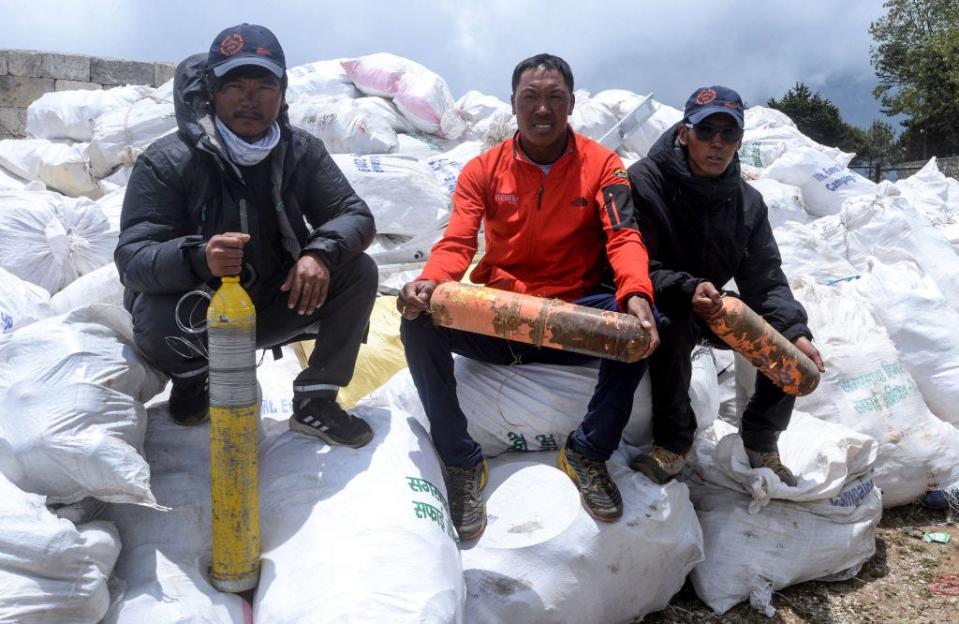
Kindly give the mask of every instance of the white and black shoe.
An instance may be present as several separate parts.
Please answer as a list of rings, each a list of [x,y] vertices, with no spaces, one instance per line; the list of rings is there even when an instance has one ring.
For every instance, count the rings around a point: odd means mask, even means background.
[[[359,448],[370,442],[373,437],[373,430],[367,422],[343,410],[333,399],[294,400],[294,411],[289,421],[290,430],[319,438],[331,445]]]

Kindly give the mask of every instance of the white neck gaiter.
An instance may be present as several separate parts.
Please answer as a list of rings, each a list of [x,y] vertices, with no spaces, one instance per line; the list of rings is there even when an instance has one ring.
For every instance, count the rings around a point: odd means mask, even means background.
[[[215,125],[225,144],[230,159],[236,164],[242,166],[253,166],[264,160],[278,143],[280,139],[280,131],[278,123],[275,121],[266,135],[254,143],[249,143],[232,132],[219,118],[214,116]]]

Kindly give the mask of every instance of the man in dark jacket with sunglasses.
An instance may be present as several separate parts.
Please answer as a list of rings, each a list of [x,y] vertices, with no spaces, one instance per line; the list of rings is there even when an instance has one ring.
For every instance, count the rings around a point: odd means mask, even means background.
[[[355,447],[364,445],[373,437],[369,424],[341,409],[336,402],[337,389],[349,383],[377,291],[376,263],[362,252],[374,237],[374,219],[368,207],[355,193],[319,139],[289,125],[284,97],[287,82],[284,53],[274,34],[262,26],[243,24],[223,30],[214,40],[208,54],[190,57],[178,66],[173,84],[178,131],[155,142],[138,158],[131,175],[123,205],[120,238],[114,257],[125,289],[125,305],[132,314],[136,344],[150,361],[174,379],[169,401],[170,414],[179,424],[195,424],[206,419],[209,399],[204,339],[183,328],[204,322],[206,305],[184,296],[193,291],[215,289],[223,276],[239,276],[257,309],[256,346],[269,349],[306,333],[321,332],[308,366],[294,381],[291,429],[321,438],[328,443]]]
[[[721,288],[733,278],[741,299],[823,369],[822,358],[812,343],[805,310],[794,298],[781,268],[781,260],[761,194],[741,178],[737,153],[743,136],[744,108],[740,96],[728,87],[716,86],[697,89],[687,101],[682,121],[662,135],[644,159],[629,168],[638,223],[650,257],[650,270],[657,306],[664,322],[660,329],[661,345],[649,360],[653,415],[654,448],[634,459],[631,465],[659,484],[681,473],[697,427],[688,394],[691,376],[691,353],[696,343],[703,338],[720,345],[705,323],[722,315]],[[786,485],[796,486],[796,478],[780,460],[777,443],[779,435],[787,427],[795,400],[757,372],[756,389],[742,416],[741,434],[752,468],[771,468]]]

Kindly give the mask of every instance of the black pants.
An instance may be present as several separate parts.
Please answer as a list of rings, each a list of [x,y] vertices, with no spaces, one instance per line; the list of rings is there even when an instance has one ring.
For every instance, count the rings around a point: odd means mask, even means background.
[[[720,348],[729,349],[703,322],[691,312],[668,314],[669,322],[662,325],[659,330],[661,344],[648,360],[652,400],[653,430],[655,444],[676,453],[685,453],[691,448],[697,425],[689,398],[689,389],[691,378],[691,353],[698,342],[703,339]],[[788,425],[796,398],[785,393],[757,370],[755,392],[749,401],[742,417],[741,432],[745,448],[763,452],[776,450],[779,435]]]
[[[477,360],[504,365],[539,362],[566,365],[584,364],[597,358],[566,351],[539,347],[437,326],[428,315],[422,314],[412,321],[404,319],[401,323],[401,335],[410,372],[430,423],[432,440],[444,465],[471,467],[482,459],[482,450],[467,432],[467,419],[458,402],[452,352]],[[590,458],[605,461],[619,445],[622,432],[629,419],[635,391],[646,369],[645,361],[630,364],[602,358],[597,384],[582,422],[572,435],[574,448]],[[616,303],[613,294],[598,294],[579,299],[576,304],[616,311]]]
[[[298,375],[294,382],[294,396],[300,398],[329,395],[349,383],[352,377],[360,345],[364,340],[377,289],[378,273],[376,264],[368,255],[362,254],[333,271],[325,303],[312,314],[302,315],[288,308],[288,293],[279,291],[287,272],[272,276],[251,286],[248,291],[256,309],[256,343],[258,348],[269,348],[286,343],[304,333],[318,333],[314,350],[309,359],[309,366]],[[183,294],[152,294],[138,293],[126,301],[133,318],[135,344],[154,366],[174,378],[186,378],[207,374],[208,364],[204,356],[206,340],[205,334],[197,336],[184,333],[178,326],[174,317],[175,309]],[[180,319],[182,323],[195,323],[205,321],[207,302],[198,296],[181,304]]]

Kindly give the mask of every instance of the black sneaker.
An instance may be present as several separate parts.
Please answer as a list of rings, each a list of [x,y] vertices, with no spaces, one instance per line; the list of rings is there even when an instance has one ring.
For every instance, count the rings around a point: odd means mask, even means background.
[[[467,541],[479,538],[485,529],[487,519],[482,490],[486,484],[488,475],[487,460],[483,459],[473,467],[465,468],[450,466],[445,466],[446,474],[446,482],[449,498],[451,519],[461,541]]]
[[[592,460],[587,458],[572,447],[572,436],[570,436],[564,448],[560,449],[558,457],[558,465],[574,482],[579,490],[584,508],[594,519],[605,522],[613,522],[623,515],[623,504],[620,492],[608,473],[605,461]]]
[[[370,442],[373,437],[373,431],[368,423],[342,409],[335,400],[325,399],[310,399],[308,400],[294,400],[294,411],[289,421],[290,430],[319,438],[331,445],[359,448]]]
[[[181,379],[173,378],[173,384],[168,403],[168,409],[172,418],[177,424],[185,426],[192,426],[200,424],[206,421],[208,417],[209,401],[208,375],[197,375],[195,376]]]

